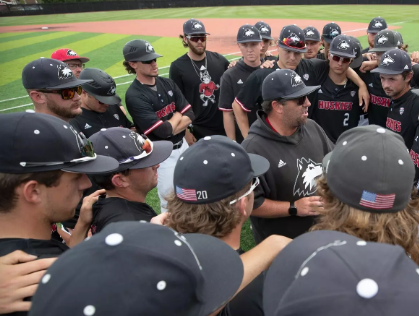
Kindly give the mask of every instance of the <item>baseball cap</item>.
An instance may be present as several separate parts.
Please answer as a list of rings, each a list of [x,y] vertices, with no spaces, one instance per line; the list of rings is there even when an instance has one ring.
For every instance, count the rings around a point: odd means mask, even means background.
[[[341,30],[340,26],[334,22],[332,22],[327,24],[326,24],[323,29],[322,37],[327,43],[331,43],[334,38],[342,33]]]
[[[0,172],[16,174],[60,170],[70,172],[92,174],[109,172],[118,168],[118,162],[113,158],[96,155],[90,142],[86,139],[82,133],[78,133],[73,127],[64,121],[53,116],[39,113],[34,113],[34,111],[23,112],[0,115],[0,132],[2,136],[0,140],[0,145],[2,149],[0,152]]]
[[[379,66],[371,71],[373,74],[374,72],[378,73],[391,75],[396,74],[400,74],[406,71],[411,71],[412,67],[411,60],[409,56],[405,51],[398,49],[392,49],[385,52],[381,58]]]
[[[402,35],[400,35],[402,34],[396,31],[393,31],[396,37],[397,41],[397,46],[403,45],[404,44]]]
[[[303,31],[305,35],[305,41],[309,40],[312,41],[316,41],[320,42],[321,40],[319,31],[314,27],[313,26],[309,26],[305,28],[304,27]]]
[[[320,88],[320,86],[306,86],[302,79],[295,71],[287,69],[278,69],[267,76],[264,80],[262,86],[262,96],[264,100],[291,99],[295,99],[307,95]]]
[[[370,52],[385,52],[388,50],[398,48],[398,47],[397,43],[398,39],[394,32],[386,29],[379,32],[375,35],[374,42],[374,46],[373,48],[368,51]]]
[[[59,315],[66,316],[83,315],[120,316],[143,315],[160,315],[207,316],[226,303],[237,291],[243,279],[243,265],[238,253],[223,241],[211,236],[200,234],[180,234],[165,226],[148,223],[134,222],[119,222],[108,225],[99,233],[64,253],[47,271],[40,283],[32,302],[30,315]]]
[[[125,44],[123,48],[123,54],[126,61],[149,61],[157,58],[162,57],[162,55],[156,54],[152,45],[148,42],[144,40],[132,40]]]
[[[382,243],[367,242],[350,235],[334,231],[314,231],[302,235],[296,238],[283,249],[274,260],[267,273],[264,284],[263,297],[263,307],[266,316],[289,316],[302,315],[319,316],[380,315],[384,316],[405,315],[417,315],[417,297],[419,293],[418,267],[406,254],[405,250],[399,246]]]
[[[62,48],[57,50],[51,54],[51,58],[54,59],[62,61],[76,60],[80,60],[83,63],[85,63],[89,61],[90,59],[86,57],[82,57],[80,56],[74,51],[70,49],[66,48]]]
[[[377,33],[387,28],[387,24],[385,20],[384,19],[380,17],[375,17],[377,18],[373,18],[370,22],[367,31],[367,33]]]
[[[195,19],[189,19],[188,21],[184,22],[183,27],[183,33],[187,35],[191,35],[202,34],[210,35],[210,34],[206,32],[204,24],[200,21]]]
[[[348,37],[351,39],[355,53],[356,56],[355,57],[349,66],[354,69],[357,68],[359,68],[362,64],[363,60],[362,51],[362,46],[360,42],[356,37],[350,36]]]
[[[303,30],[294,24],[295,25],[288,25],[283,27],[281,31],[278,43],[279,47],[280,47],[286,50],[303,53],[307,52],[305,45],[305,36]]]
[[[259,31],[255,26],[247,24],[245,24],[240,27],[237,34],[237,43],[259,42],[261,42],[262,38]]]
[[[354,58],[356,54],[353,41],[349,36],[345,35],[337,35],[332,41],[330,47],[330,53],[338,56]]]
[[[76,87],[84,83],[89,82],[93,80],[82,80],[76,78],[70,68],[63,62],[55,59],[45,58],[40,58],[29,63],[23,68],[22,75],[22,82],[25,89],[47,89],[51,90],[56,89],[62,89]]]
[[[262,38],[265,39],[273,40],[272,36],[271,35],[271,27],[266,23],[262,21],[260,21],[256,23],[255,26],[258,30]]]
[[[242,190],[252,179],[265,173],[269,168],[269,163],[267,159],[261,156],[254,154],[248,154],[242,146],[231,140],[227,137],[214,135],[205,137],[186,150],[179,158],[175,167],[174,174],[174,182],[175,192],[178,197],[186,203],[195,204],[206,204],[222,200]],[[198,191],[202,193],[199,200]]]
[[[334,150],[324,157],[323,164],[328,185],[332,193],[341,201],[357,209],[375,213],[393,213],[404,209],[410,200],[415,173],[414,165],[403,140],[400,135],[376,125],[371,125],[353,128],[345,132],[338,138]]]
[[[116,85],[114,79],[109,75],[105,72],[99,69],[95,68],[85,68],[80,74],[79,79],[94,80],[84,84],[82,84],[82,88],[91,95],[98,100],[103,103],[110,105],[120,104],[121,99],[116,93]]]
[[[169,157],[173,148],[173,143],[169,141],[152,141],[143,137],[135,132],[125,128],[117,127],[104,129],[92,135],[89,139],[94,145],[97,153],[105,156],[109,156],[115,159],[119,162],[119,167],[113,172],[120,172],[129,169],[141,169],[150,167],[159,164]]]

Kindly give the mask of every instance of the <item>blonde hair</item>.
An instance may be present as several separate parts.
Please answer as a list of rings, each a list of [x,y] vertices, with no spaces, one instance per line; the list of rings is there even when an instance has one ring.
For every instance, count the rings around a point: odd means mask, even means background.
[[[356,209],[342,202],[334,196],[327,184],[326,178],[323,176],[317,181],[318,193],[323,200],[324,208],[319,210],[320,215],[317,220],[317,223],[309,230],[330,230],[342,232],[362,239],[367,241],[391,244],[403,247],[408,255],[417,263],[419,263],[419,240],[418,235],[419,215],[417,211],[419,208],[419,200],[416,194],[416,189],[412,190],[411,199],[405,209],[395,213],[373,213]]]

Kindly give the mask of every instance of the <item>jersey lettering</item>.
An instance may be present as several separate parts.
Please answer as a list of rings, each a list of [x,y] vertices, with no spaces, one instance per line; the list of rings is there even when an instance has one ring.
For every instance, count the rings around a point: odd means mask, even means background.
[[[410,155],[415,166],[419,168],[419,154],[418,154],[411,149],[410,151]]]
[[[371,103],[379,106],[388,107],[390,106],[391,100],[390,98],[376,96],[372,94],[370,94],[370,101]]]
[[[351,111],[353,103],[351,102],[331,101],[329,101],[319,100],[318,104],[318,108],[322,110],[332,110],[347,111]]]
[[[166,116],[175,111],[175,103],[173,102],[171,103],[162,109],[156,112],[157,117],[160,119]]]
[[[401,122],[390,118],[387,118],[386,125],[387,128],[396,132],[401,132]]]

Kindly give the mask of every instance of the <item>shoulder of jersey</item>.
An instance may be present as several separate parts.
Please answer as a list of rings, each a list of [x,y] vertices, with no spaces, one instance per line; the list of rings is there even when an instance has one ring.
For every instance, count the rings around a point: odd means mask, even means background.
[[[177,64],[175,63],[179,62],[189,61],[189,56],[188,58],[187,53],[186,53],[182,55],[172,62],[171,64]]]

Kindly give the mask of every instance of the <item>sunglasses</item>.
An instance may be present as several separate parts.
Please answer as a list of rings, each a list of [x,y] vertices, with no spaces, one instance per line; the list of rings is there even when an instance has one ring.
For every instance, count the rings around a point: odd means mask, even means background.
[[[297,42],[294,39],[290,38],[284,38],[282,41],[283,44],[289,47],[299,49],[304,49],[305,47],[305,43],[302,41],[301,40]]]
[[[255,189],[260,183],[260,181],[258,177],[257,177],[255,178],[254,179],[252,185],[248,191],[244,194],[238,198],[230,202],[230,206],[231,205],[237,202],[241,199],[247,196],[252,193]]]
[[[341,62],[345,64],[351,62],[352,58],[346,57],[342,57],[331,54],[332,59],[337,62],[343,61]]]
[[[125,159],[119,160],[119,164],[123,164],[133,162],[133,161],[141,159],[149,155],[153,150],[153,142],[144,135],[140,135],[134,132],[131,132],[129,136],[133,139],[136,146],[140,153],[139,155],[129,157]]]
[[[153,60],[145,61],[141,61],[141,63],[146,64],[151,64],[152,62],[156,62],[156,59],[151,59]]]
[[[188,39],[194,42],[199,42],[197,41],[205,42],[207,38],[206,36],[187,36]]]
[[[76,91],[80,96],[82,93],[82,87],[80,86],[76,86],[78,87],[69,88],[58,90],[52,90],[42,89],[36,90],[36,91],[44,93],[55,93],[60,94],[63,100],[69,100],[74,98]]]

